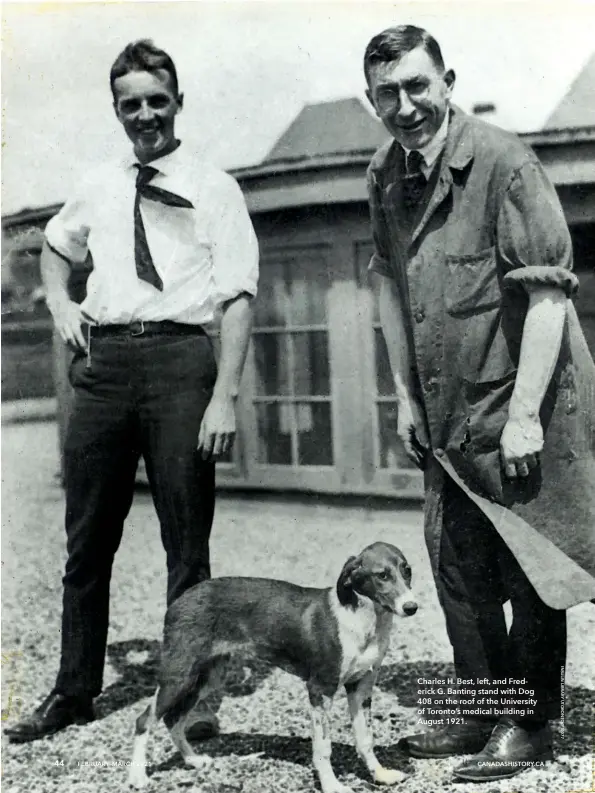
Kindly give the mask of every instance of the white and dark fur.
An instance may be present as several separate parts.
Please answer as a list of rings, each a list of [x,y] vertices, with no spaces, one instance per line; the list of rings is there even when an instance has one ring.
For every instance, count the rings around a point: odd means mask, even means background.
[[[186,764],[199,768],[205,768],[212,758],[196,754],[185,735],[191,713],[212,688],[220,683],[226,662],[232,656],[263,659],[305,680],[311,705],[313,764],[319,777],[323,793],[348,793],[349,789],[338,781],[331,766],[331,747],[329,715],[333,699],[342,685],[346,689],[357,751],[377,784],[394,784],[406,777],[402,772],[381,767],[374,753],[370,721],[371,695],[378,671],[388,647],[393,616],[410,616],[418,610],[411,592],[411,571],[402,552],[388,543],[376,542],[345,563],[335,587],[326,589],[308,588],[277,580],[235,577],[212,579],[189,589],[166,611],[159,689],[146,709],[137,720],[129,782],[139,789],[149,781],[145,770],[146,746],[151,726],[162,717]]]

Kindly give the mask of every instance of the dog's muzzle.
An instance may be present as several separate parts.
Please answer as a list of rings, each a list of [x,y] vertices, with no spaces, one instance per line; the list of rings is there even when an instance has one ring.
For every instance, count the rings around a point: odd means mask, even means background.
[[[406,616],[411,616],[416,613],[418,609],[418,604],[413,601],[406,601],[402,606],[403,611]]]
[[[383,604],[386,609],[399,616],[404,617],[413,616],[417,611],[419,607],[415,601],[410,599],[408,600],[397,599],[394,605]]]

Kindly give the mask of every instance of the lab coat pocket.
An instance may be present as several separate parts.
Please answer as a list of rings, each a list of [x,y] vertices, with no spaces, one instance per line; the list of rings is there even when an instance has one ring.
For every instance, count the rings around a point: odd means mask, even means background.
[[[446,266],[447,270],[444,296],[446,310],[451,316],[469,315],[495,308],[501,303],[501,292],[497,276],[495,247],[477,253],[465,255],[446,254]]]
[[[513,369],[500,379],[490,382],[466,383],[464,390],[467,409],[463,439],[459,449],[465,459],[465,467],[473,472],[473,479],[484,493],[491,499],[508,506],[514,503],[524,503],[533,499],[539,491],[541,484],[541,466],[532,469],[529,476],[525,478],[508,479],[505,475],[500,454],[500,439],[507,420],[510,401],[515,384],[517,371]]]
[[[469,446],[476,452],[499,448],[500,437],[508,416],[509,403],[515,386],[517,370],[513,368],[497,380],[489,381],[465,382],[464,387],[464,396],[467,407],[467,416],[466,421],[468,433]]]

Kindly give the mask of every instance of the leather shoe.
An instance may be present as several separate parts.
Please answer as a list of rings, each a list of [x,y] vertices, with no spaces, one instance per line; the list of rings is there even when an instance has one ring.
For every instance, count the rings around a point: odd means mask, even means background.
[[[68,696],[55,691],[52,691],[41,704],[35,709],[31,715],[11,727],[6,727],[4,731],[12,743],[23,743],[39,739],[53,734],[72,724],[82,725],[94,720],[95,716],[91,697],[84,697]]]
[[[485,721],[469,720],[463,723],[437,727],[426,732],[402,738],[396,745],[411,757],[425,759],[438,759],[460,754],[471,754],[480,751],[486,744],[494,728],[494,723]]]
[[[202,700],[194,712],[195,721],[186,729],[186,736],[188,740],[195,741],[202,741],[220,735],[219,721],[213,710],[212,703]]]
[[[202,741],[220,735],[220,730],[218,721],[215,717],[213,720],[206,721],[202,720],[196,722],[189,727],[186,731],[186,736],[189,741]]]
[[[461,780],[474,782],[493,781],[512,777],[526,769],[553,760],[552,741],[552,733],[548,724],[540,728],[529,730],[507,717],[503,717],[498,723],[485,747],[476,755],[468,761],[454,770],[455,777]]]

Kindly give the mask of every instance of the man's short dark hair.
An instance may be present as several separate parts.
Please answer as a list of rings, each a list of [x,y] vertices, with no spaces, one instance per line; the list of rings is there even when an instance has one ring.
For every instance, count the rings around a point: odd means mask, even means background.
[[[156,47],[150,39],[141,39],[128,44],[115,60],[110,71],[110,86],[115,100],[114,84],[116,79],[134,71],[140,71],[155,72],[163,69],[169,73],[174,93],[178,96],[178,81],[176,68],[172,59],[166,52]]]
[[[426,30],[412,25],[402,25],[388,28],[372,38],[367,46],[364,57],[364,71],[366,79],[369,85],[371,68],[376,64],[399,60],[402,56],[420,46],[424,48],[437,68],[443,72],[445,67],[439,44]]]

